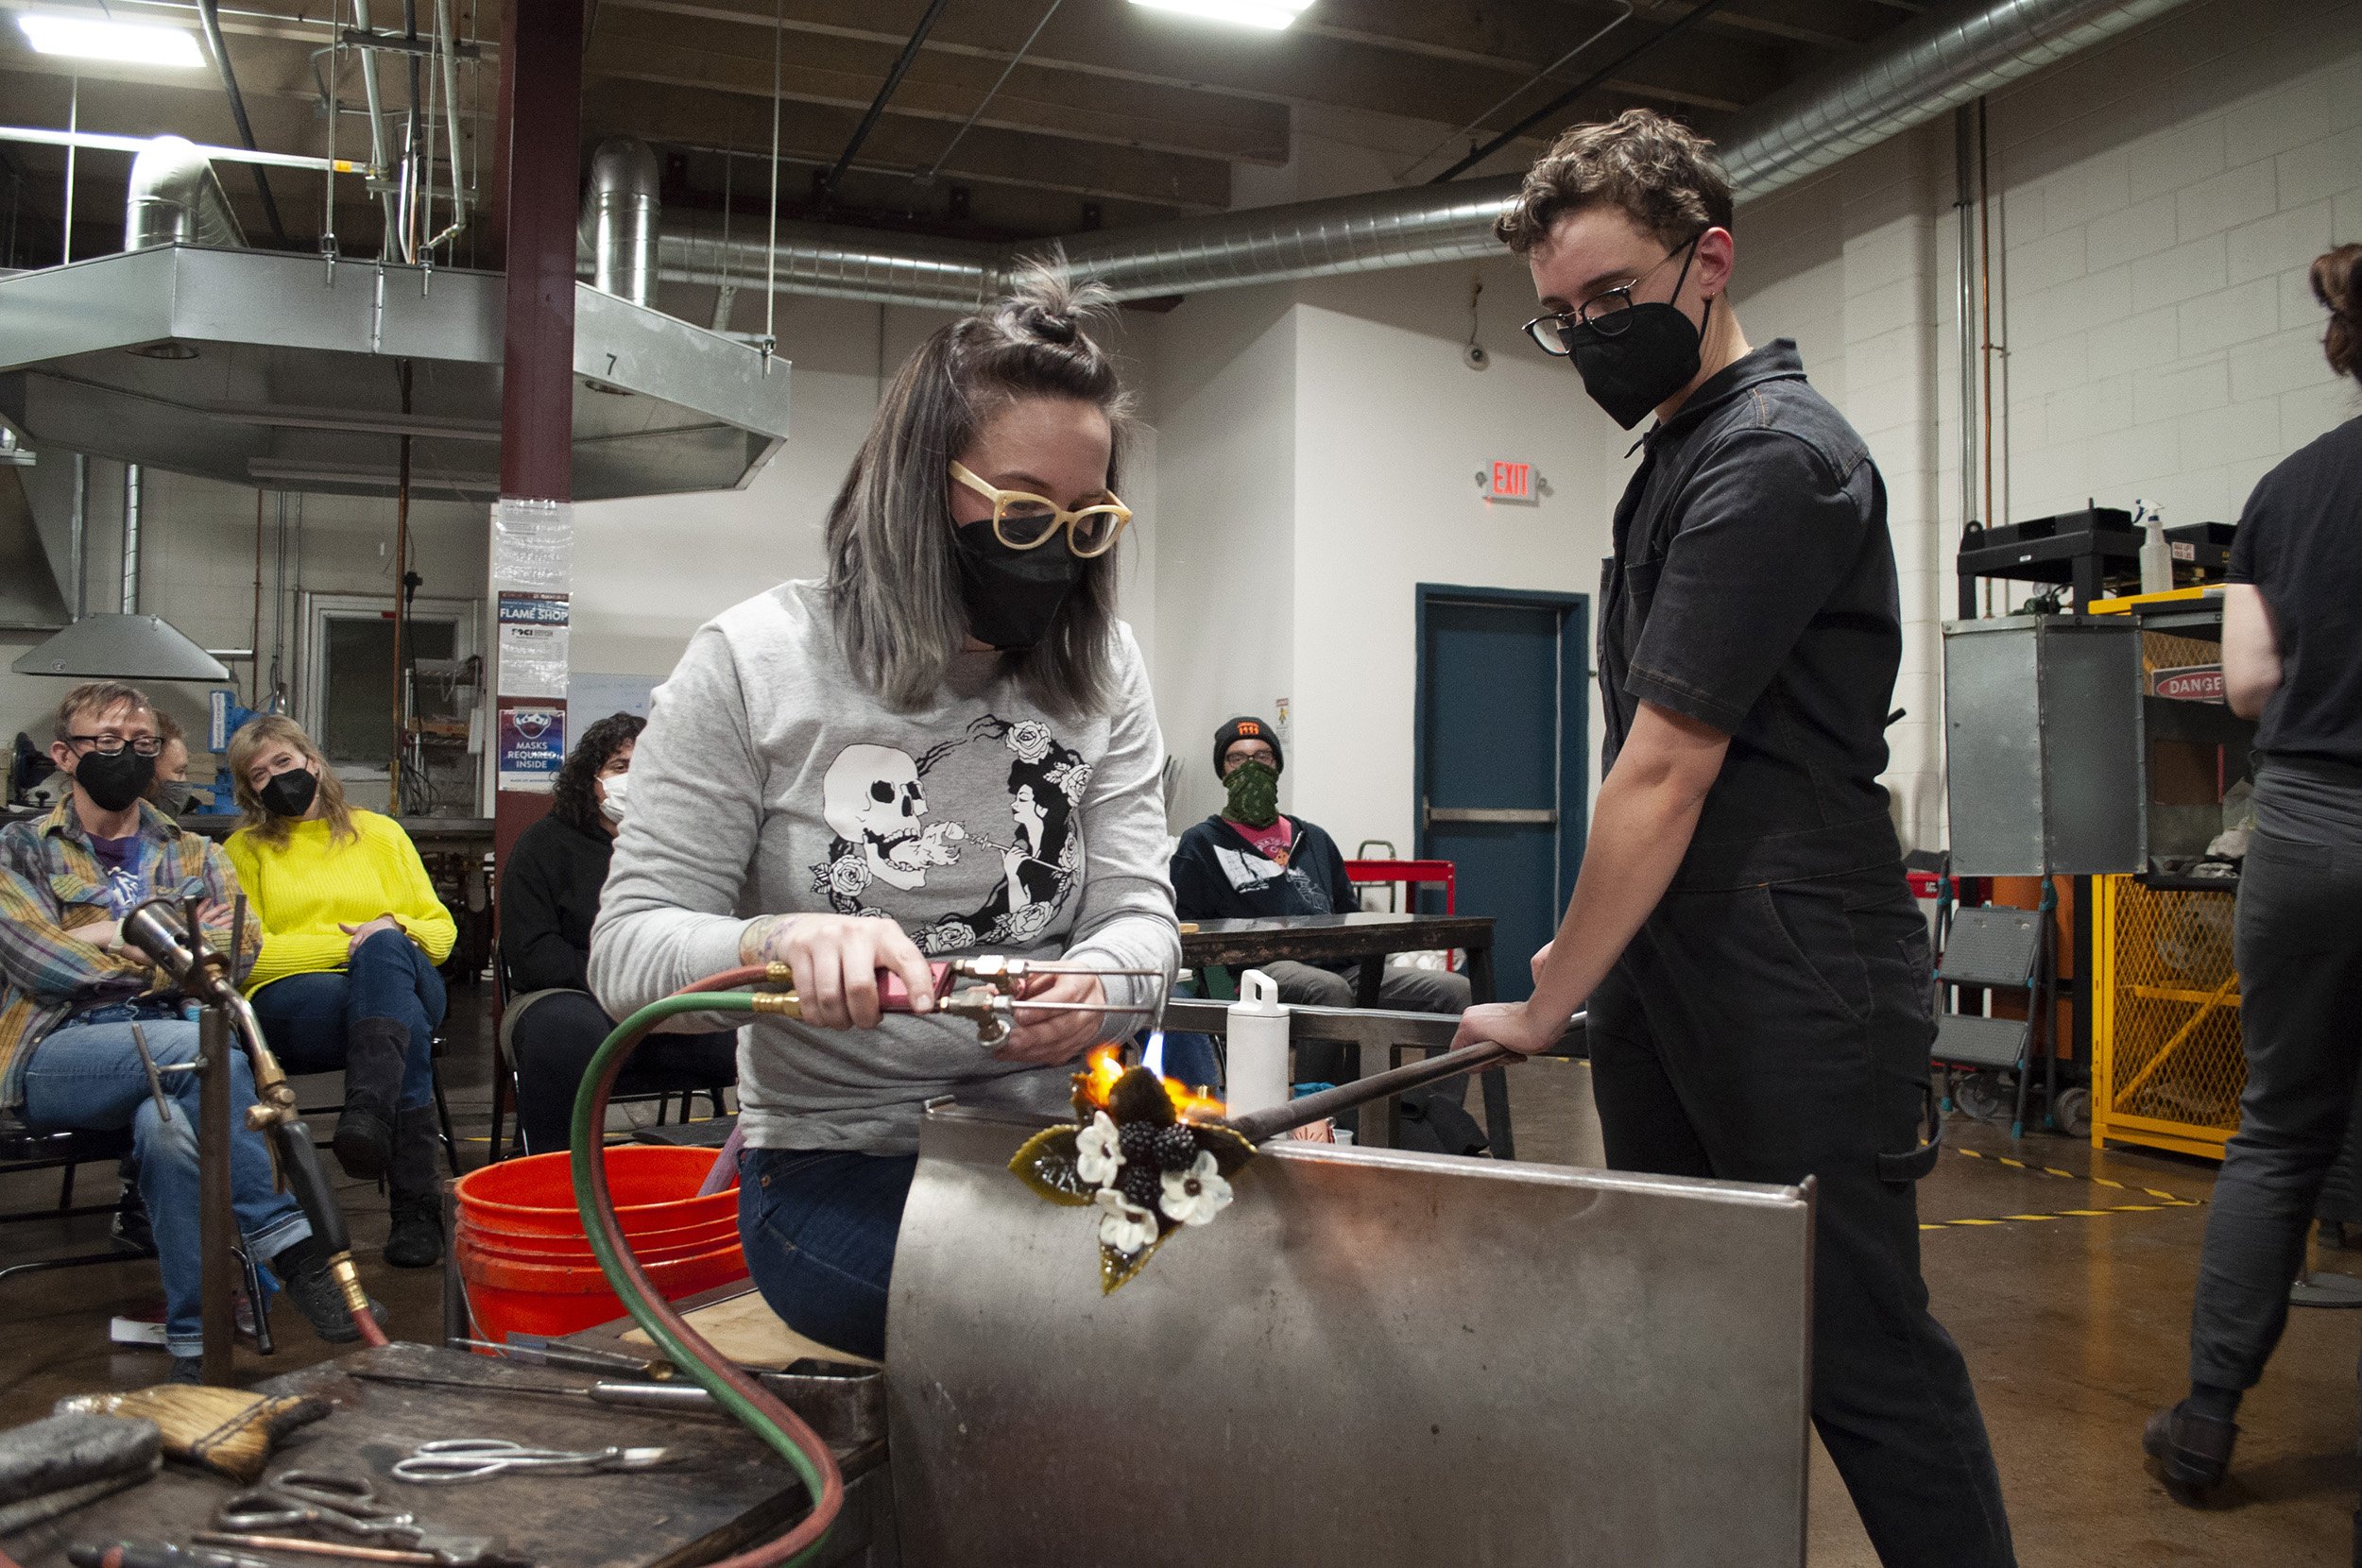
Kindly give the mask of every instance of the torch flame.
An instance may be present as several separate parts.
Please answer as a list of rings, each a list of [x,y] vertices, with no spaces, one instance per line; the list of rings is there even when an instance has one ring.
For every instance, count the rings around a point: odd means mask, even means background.
[[[1125,1071],[1119,1045],[1104,1045],[1094,1049],[1087,1059],[1084,1096],[1091,1105],[1103,1108],[1108,1105],[1114,1085]],[[1162,1081],[1168,1098],[1182,1119],[1200,1121],[1223,1117],[1225,1108],[1222,1099],[1192,1089],[1179,1081],[1166,1076]]]

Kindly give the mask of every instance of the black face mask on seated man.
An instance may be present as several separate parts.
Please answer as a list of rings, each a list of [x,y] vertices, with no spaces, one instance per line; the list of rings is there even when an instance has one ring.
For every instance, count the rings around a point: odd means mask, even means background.
[[[993,523],[988,520],[959,525],[954,534],[959,565],[960,593],[972,637],[999,650],[1020,653],[1036,645],[1048,636],[1060,607],[1083,577],[1088,562],[1074,555],[1061,538],[1030,550],[1014,550],[999,537]]]
[[[300,819],[308,811],[317,794],[317,779],[308,769],[299,766],[272,775],[257,793],[261,805],[275,817]]]
[[[156,758],[139,756],[128,744],[111,756],[94,751],[85,754],[77,760],[73,777],[97,808],[108,812],[118,812],[133,805],[147,790],[154,777]]]

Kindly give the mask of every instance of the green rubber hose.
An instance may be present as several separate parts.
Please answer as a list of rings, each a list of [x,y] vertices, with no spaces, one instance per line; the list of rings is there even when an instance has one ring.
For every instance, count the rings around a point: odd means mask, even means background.
[[[766,1390],[729,1365],[661,1300],[632,1254],[614,1214],[603,1158],[606,1105],[623,1063],[656,1024],[684,1013],[754,1013],[757,999],[750,992],[714,992],[670,996],[641,1009],[618,1026],[602,1044],[585,1072],[573,1110],[571,1160],[574,1192],[592,1253],[625,1308],[664,1355],[708,1390],[716,1402],[789,1462],[807,1489],[814,1506],[809,1518],[832,1517],[844,1485],[831,1457],[805,1424]],[[784,1560],[797,1565],[813,1559],[828,1536],[825,1527]],[[727,1560],[750,1565],[782,1560],[775,1551],[759,1551]],[[791,1531],[775,1547],[792,1541],[801,1531]]]

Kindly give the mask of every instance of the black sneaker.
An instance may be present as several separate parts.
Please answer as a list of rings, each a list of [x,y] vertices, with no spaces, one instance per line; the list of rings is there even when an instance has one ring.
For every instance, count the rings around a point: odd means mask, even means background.
[[[171,1359],[171,1368],[164,1382],[169,1385],[202,1385],[202,1356],[185,1356],[174,1355]]]
[[[2200,1505],[2211,1491],[2224,1481],[2239,1427],[2232,1422],[2192,1412],[2184,1402],[2153,1414],[2145,1428],[2141,1446],[2156,1465],[2161,1478],[2176,1500],[2192,1507]]]
[[[397,1192],[390,1197],[391,1224],[383,1253],[384,1261],[394,1268],[419,1269],[432,1267],[442,1261],[444,1242],[441,1220],[441,1200],[436,1194],[410,1195]]]
[[[130,1252],[152,1255],[156,1250],[151,1222],[139,1190],[135,1174],[127,1159],[118,1200],[110,1222],[111,1236],[118,1245]]]
[[[343,1293],[331,1272],[327,1257],[315,1238],[308,1237],[280,1252],[270,1262],[288,1297],[321,1340],[339,1344],[356,1341],[361,1337],[345,1304]],[[372,1299],[369,1303],[371,1314],[382,1326],[386,1317],[384,1306]]]

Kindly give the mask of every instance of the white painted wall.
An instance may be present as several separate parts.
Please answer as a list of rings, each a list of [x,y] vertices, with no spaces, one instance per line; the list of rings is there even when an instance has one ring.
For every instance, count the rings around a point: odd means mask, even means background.
[[[2330,245],[2362,239],[2362,8],[2327,0],[2198,4],[1994,95],[1989,103],[1996,362],[1994,520],[2005,521],[2143,498],[2164,505],[2169,522],[2234,521],[2249,489],[2279,459],[2362,408],[2353,386],[2331,376],[2319,349],[2325,318],[2303,282],[2306,264]],[[1940,122],[1858,156],[1809,183],[1741,209],[1736,299],[1754,337],[1795,336],[1814,380],[1861,428],[1888,480],[1908,630],[1889,782],[1907,841],[1943,843],[1940,707],[1941,622],[1958,614],[1953,562],[1960,533],[1955,297],[1958,251],[1950,124]]]
[[[141,558],[141,610],[162,616],[203,647],[246,648],[253,644],[256,608],[255,561],[257,490],[169,472],[150,467],[145,470]],[[392,594],[395,508],[391,500],[313,495],[300,498],[301,571],[294,571],[296,505],[290,498],[290,589],[285,602],[285,670],[291,687],[300,676],[300,593]],[[478,599],[484,595],[484,511],[475,505],[418,501],[410,510],[414,565],[424,579],[423,597]],[[91,610],[109,613],[119,607],[122,466],[95,459],[91,466],[87,538]],[[16,675],[6,667],[47,634],[0,632],[0,743],[23,729],[43,743],[50,711],[76,681],[62,677]],[[207,683],[153,683],[148,695],[201,739],[207,712]],[[272,634],[278,498],[262,494],[265,546],[261,646],[266,669]],[[44,452],[37,474],[42,506],[64,508],[70,472],[68,454]],[[230,667],[242,697],[253,694],[248,665]]]

